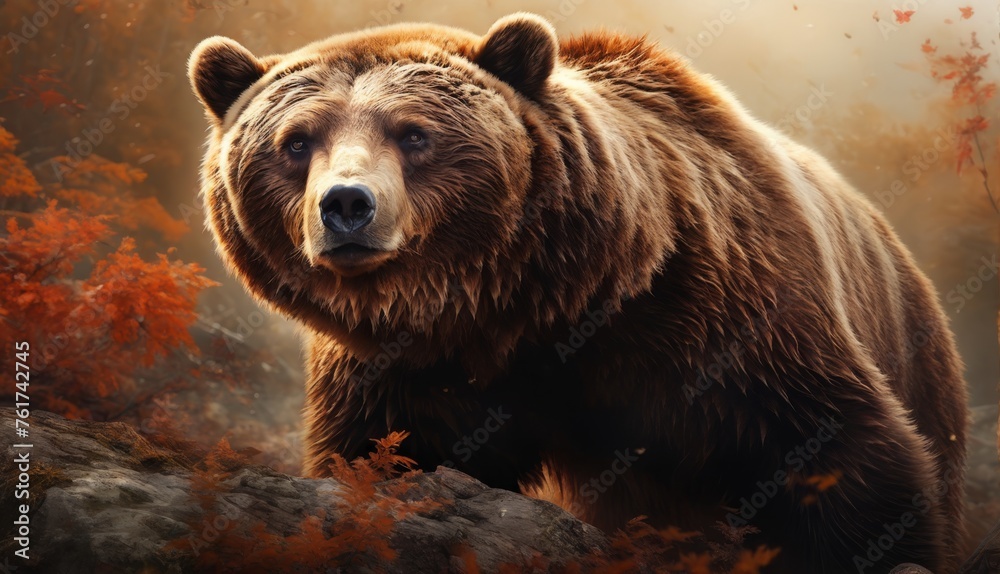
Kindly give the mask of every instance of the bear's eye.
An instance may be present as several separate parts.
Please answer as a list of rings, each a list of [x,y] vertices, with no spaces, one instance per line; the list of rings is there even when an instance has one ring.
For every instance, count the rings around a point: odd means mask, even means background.
[[[425,148],[427,144],[426,136],[420,130],[414,129],[410,129],[405,132],[400,140],[400,145],[403,150],[408,151],[417,151]]]
[[[289,151],[294,155],[300,155],[308,152],[309,147],[307,142],[303,139],[298,138],[290,141],[287,146]]]

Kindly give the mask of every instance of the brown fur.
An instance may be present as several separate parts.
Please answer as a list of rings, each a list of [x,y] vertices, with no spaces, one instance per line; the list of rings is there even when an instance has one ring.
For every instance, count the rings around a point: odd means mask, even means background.
[[[642,513],[656,523],[708,529],[787,465],[786,454],[810,441],[831,417],[843,426],[749,522],[761,530],[751,541],[782,547],[777,572],[855,572],[855,557],[909,511],[918,521],[867,572],[880,572],[907,560],[947,573],[962,543],[962,479],[967,411],[959,358],[935,292],[882,217],[819,157],[752,119],[719,84],[693,71],[682,59],[645,40],[603,33],[557,42],[550,25],[528,14],[498,21],[485,37],[434,25],[400,25],[337,36],[283,56],[256,58],[230,39],[207,39],[191,57],[191,79],[213,125],[202,185],[221,255],[254,295],[307,326],[307,473],[322,477],[333,452],[354,458],[390,429],[412,430],[406,449],[427,471],[454,458],[494,408],[511,417],[458,467],[494,486],[550,494],[594,524],[611,529]],[[382,250],[358,271],[330,259],[331,240],[316,211],[322,190],[345,181],[370,186],[380,208],[359,241]],[[588,486],[624,451],[644,453],[596,500]],[[596,308],[611,315],[575,352],[565,345]],[[307,160],[290,159],[284,143],[304,136],[311,145]],[[416,125],[427,137],[423,148],[403,148],[398,141]],[[817,494],[807,483],[813,475],[839,476],[836,486]]]

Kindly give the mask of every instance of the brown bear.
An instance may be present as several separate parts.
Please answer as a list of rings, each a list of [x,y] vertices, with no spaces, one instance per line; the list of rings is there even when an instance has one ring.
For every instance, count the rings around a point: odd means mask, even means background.
[[[493,486],[549,496],[607,530],[643,514],[653,523],[708,531],[716,521],[757,528],[747,542],[781,548],[772,571],[801,573],[884,572],[904,560],[947,573],[962,545],[962,483],[968,409],[960,361],[935,291],[882,216],[819,156],[752,118],[719,83],[693,70],[684,58],[645,39],[601,32],[559,41],[551,25],[535,15],[517,14],[499,20],[484,36],[432,24],[396,25],[334,36],[285,55],[257,57],[230,38],[203,40],[190,59],[190,78],[213,127],[202,176],[211,229],[227,265],[259,300],[307,326],[306,468],[310,476],[326,476],[332,453],[356,458],[390,430],[412,431],[401,450],[427,471],[449,464]]]

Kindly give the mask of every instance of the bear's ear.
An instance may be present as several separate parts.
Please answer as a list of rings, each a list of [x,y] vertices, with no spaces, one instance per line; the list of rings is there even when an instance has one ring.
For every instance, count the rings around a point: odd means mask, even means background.
[[[262,77],[268,67],[235,40],[219,36],[215,36],[202,41],[191,54],[188,64],[188,75],[195,92],[214,120],[221,125],[227,111],[245,90]]]
[[[554,29],[550,23],[541,17],[530,13],[517,13],[500,19],[495,23],[484,37],[473,59],[477,65],[489,72],[530,98],[535,98],[539,96],[555,66],[558,53],[558,40]]]

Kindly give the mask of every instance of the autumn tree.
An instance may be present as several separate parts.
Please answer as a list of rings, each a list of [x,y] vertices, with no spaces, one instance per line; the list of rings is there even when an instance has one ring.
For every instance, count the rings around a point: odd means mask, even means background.
[[[0,10],[5,57],[0,59],[0,262],[4,272],[0,279],[0,333],[5,341],[29,339],[36,364],[33,406],[70,416],[126,421],[159,440],[171,435],[212,444],[224,435],[239,444],[258,444],[266,453],[261,460],[285,471],[296,472],[295,425],[286,417],[276,426],[256,398],[290,395],[288,374],[268,349],[249,346],[239,333],[216,324],[201,293],[213,283],[202,266],[179,261],[203,261],[205,266],[218,266],[218,261],[191,230],[200,224],[177,206],[196,203],[196,159],[185,164],[187,149],[196,154],[203,134],[176,120],[185,102],[197,107],[182,71],[188,43],[214,33],[224,14],[231,24],[254,15],[242,2],[206,2],[84,0],[53,4],[40,14],[36,1],[16,0]]]
[[[63,200],[49,199],[32,211],[6,211],[5,235],[0,236],[0,294],[5,340],[26,340],[31,346],[31,368],[37,383],[32,394],[37,406],[73,417],[107,416],[113,408],[106,400],[132,382],[132,374],[181,347],[194,348],[188,328],[195,318],[196,297],[201,290],[215,284],[201,275],[201,267],[170,259],[166,253],[149,262],[136,254],[134,239],[122,237],[112,251],[102,254],[102,247],[115,240],[115,227],[133,228],[144,216],[155,220],[158,204],[153,200],[130,200],[125,185],[144,176],[141,171],[94,157],[75,172],[69,186],[58,186],[45,195]],[[15,153],[16,139],[0,127],[3,197],[36,199],[45,188]],[[167,233],[179,233],[178,225],[167,217],[162,229]],[[151,206],[145,213],[136,206]],[[10,361],[9,353],[1,360]]]
[[[928,39],[922,44],[921,49],[927,61],[931,78],[951,89],[950,105],[957,119],[952,128],[955,134],[956,171],[960,176],[964,168],[972,168],[979,173],[984,191],[994,211],[1000,214],[1000,208],[991,186],[988,168],[991,151],[983,141],[989,125],[985,110],[997,95],[997,84],[984,79],[992,54],[982,46],[974,30],[967,41],[960,43],[960,53],[946,53]],[[970,19],[974,14],[973,7],[959,7],[960,19]]]

